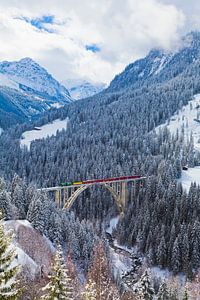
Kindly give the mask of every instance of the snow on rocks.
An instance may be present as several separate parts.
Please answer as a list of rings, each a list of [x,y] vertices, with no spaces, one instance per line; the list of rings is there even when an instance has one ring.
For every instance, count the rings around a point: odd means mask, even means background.
[[[110,222],[108,228],[106,230],[107,233],[112,234],[113,231],[116,227],[119,221],[120,216],[118,216],[113,218],[110,220]]]
[[[68,118],[67,119],[61,120],[59,119],[55,120],[51,123],[46,124],[40,127],[38,127],[33,130],[24,132],[22,135],[20,142],[21,149],[22,148],[25,146],[28,150],[30,150],[30,146],[32,141],[39,139],[47,138],[49,135],[49,137],[55,135],[57,131],[60,131],[67,128]]]
[[[122,274],[131,269],[132,260],[131,259],[129,256],[126,256],[122,253],[116,253],[114,249],[110,248],[110,260],[112,267],[113,265],[112,269],[114,277],[117,278],[117,276],[123,277],[122,276]]]
[[[19,90],[19,84],[14,81],[11,79],[10,79],[5,75],[0,73],[0,86],[4,86],[18,90]]]
[[[46,237],[41,235],[38,231],[35,230],[27,220],[13,220],[5,222],[5,227],[7,231],[12,231],[14,235],[13,244],[16,249],[16,258],[17,263],[21,265],[22,269],[22,275],[28,279],[33,279],[42,274],[47,276],[50,271],[53,257],[55,250],[52,244]]]

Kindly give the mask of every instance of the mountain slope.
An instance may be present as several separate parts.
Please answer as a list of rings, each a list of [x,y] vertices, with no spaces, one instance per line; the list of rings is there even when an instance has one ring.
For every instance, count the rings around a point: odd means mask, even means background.
[[[0,63],[0,117],[1,115],[0,124],[1,127],[5,128],[16,123],[24,121],[47,110],[52,107],[63,106],[68,103],[73,102],[67,89],[56,80],[43,68],[38,64],[29,58],[24,58],[17,62],[7,62],[5,61]],[[5,111],[5,118],[3,115]]]
[[[62,82],[62,83],[69,91],[72,98],[77,100],[80,99],[86,98],[94,95],[102,91],[107,86],[103,83],[98,83],[90,82],[86,80],[72,79],[70,81],[70,79]]]

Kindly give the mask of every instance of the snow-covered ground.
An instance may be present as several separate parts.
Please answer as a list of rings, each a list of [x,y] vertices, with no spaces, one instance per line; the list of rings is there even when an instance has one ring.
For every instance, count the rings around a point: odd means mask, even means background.
[[[172,272],[171,272],[167,269],[161,269],[158,267],[151,267],[151,275],[154,279],[156,278],[158,279],[159,277],[162,281],[165,280],[165,281],[169,280],[173,281],[175,277],[174,276]],[[185,276],[183,273],[179,273],[176,278],[177,278],[179,283],[181,286],[185,284],[186,277]]]
[[[186,171],[182,171],[182,175],[180,179],[178,181],[182,183],[184,190],[185,188],[188,192],[192,182],[196,182],[197,185],[200,185],[200,167],[198,166],[199,167],[190,168]]]
[[[112,234],[113,231],[116,227],[119,220],[120,216],[118,216],[113,218],[110,220],[110,222],[108,228],[106,230],[107,233]]]
[[[110,261],[112,262],[113,270],[113,274],[116,279],[119,274],[121,278],[121,276],[124,272],[129,271],[131,269],[132,261],[130,258],[131,257],[125,256],[126,255],[120,253],[116,253],[114,249],[110,248]]]
[[[194,139],[194,146],[196,150],[200,151],[200,94],[198,94],[185,106],[183,106],[181,110],[180,110],[172,116],[169,123],[166,123],[161,125],[156,128],[157,133],[161,127],[167,126],[167,127],[173,135],[174,134],[175,134],[178,129],[179,133],[184,130],[184,137],[186,141],[190,139],[191,133]]]
[[[120,278],[122,274],[126,271],[130,270],[131,268],[132,261],[130,257],[129,256],[124,254],[123,252],[121,253],[115,250],[111,247],[110,248],[110,259],[112,263],[113,269],[113,274],[116,279],[119,274]],[[116,216],[110,220],[108,228],[106,230],[107,233],[112,234],[113,231],[116,227],[119,221],[120,217],[121,216]],[[113,241],[114,245],[114,246],[118,247],[124,250],[127,250],[127,247],[119,245],[118,244],[116,240]],[[129,251],[131,252],[130,248],[129,250]]]
[[[39,139],[47,138],[49,135],[49,137],[55,135],[57,131],[60,131],[67,128],[67,124],[69,119],[68,118],[64,120],[57,119],[51,123],[46,124],[33,130],[24,132],[22,135],[20,142],[20,146],[22,147],[26,146],[30,151],[30,146],[32,141]]]
[[[189,103],[171,117],[170,122],[161,125],[156,128],[156,133],[161,128],[165,126],[169,129],[172,134],[176,134],[178,129],[179,133],[184,132],[184,137],[185,141],[189,140],[192,134],[194,142],[194,147],[196,151],[200,151],[200,94],[197,94]],[[200,184],[200,167],[193,167],[195,168],[190,168],[186,171],[182,171],[182,175],[178,182],[182,182],[184,188],[188,191],[192,182],[197,182],[195,183]]]

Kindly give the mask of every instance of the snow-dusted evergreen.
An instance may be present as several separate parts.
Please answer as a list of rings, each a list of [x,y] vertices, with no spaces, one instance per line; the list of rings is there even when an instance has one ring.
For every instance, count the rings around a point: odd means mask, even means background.
[[[154,290],[152,286],[151,280],[150,273],[147,269],[141,277],[140,281],[138,283],[136,291],[137,297],[142,300],[152,300],[154,295]]]
[[[88,273],[88,283],[92,283],[92,286],[95,291],[97,300],[116,300],[120,299],[119,294],[113,282],[112,283],[111,275],[107,258],[105,253],[104,248],[102,243],[98,243],[94,249],[94,255],[91,266]]]
[[[85,287],[85,291],[83,293],[83,299],[86,300],[96,300],[97,298],[97,294],[95,281],[94,283],[90,278],[89,280]]]
[[[49,277],[49,283],[43,288],[44,294],[41,298],[41,299],[46,300],[74,300],[73,295],[73,283],[68,273],[63,256],[62,250],[61,246],[58,246],[55,256],[52,268],[52,273]]]
[[[168,287],[167,286],[166,282],[165,281],[161,283],[157,296],[157,300],[170,300],[170,292]]]
[[[13,262],[15,257],[15,251],[12,246],[11,248],[12,235],[5,232],[5,230],[3,224],[3,219],[1,211],[0,214],[0,299],[5,300],[14,300],[18,299],[20,294],[21,294],[21,290],[17,287],[18,283],[16,279],[16,276],[19,271],[19,266],[17,265],[13,266]]]

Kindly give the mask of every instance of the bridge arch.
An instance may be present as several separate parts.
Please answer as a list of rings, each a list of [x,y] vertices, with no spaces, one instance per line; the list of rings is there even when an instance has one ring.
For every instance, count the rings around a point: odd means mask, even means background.
[[[114,199],[121,213],[123,211],[125,204],[125,198],[124,200],[121,193],[117,193],[114,189],[114,188],[107,184],[103,184],[100,186],[102,186],[108,190],[110,192]],[[77,197],[83,192],[87,189],[94,185],[86,185],[78,188],[67,200],[64,205],[63,209],[70,209],[75,201],[76,201]]]

